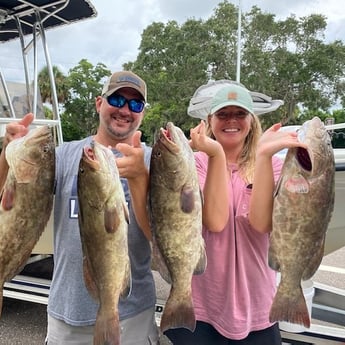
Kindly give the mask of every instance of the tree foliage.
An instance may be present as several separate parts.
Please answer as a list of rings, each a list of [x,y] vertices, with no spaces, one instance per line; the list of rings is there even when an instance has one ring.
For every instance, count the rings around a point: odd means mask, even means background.
[[[99,121],[95,106],[95,98],[100,95],[106,77],[111,74],[104,64],[100,63],[94,66],[84,58],[79,63],[79,64],[70,70],[67,79],[69,93],[65,105],[65,110],[61,117],[64,140],[67,141],[79,139],[92,134],[96,131]]]
[[[336,105],[345,106],[345,47],[342,41],[325,42],[326,18],[319,13],[299,18],[293,15],[283,19],[277,19],[274,14],[263,12],[255,5],[247,13],[242,13],[240,49],[241,53],[240,80],[249,90],[263,93],[275,99],[281,99],[285,103],[277,111],[261,116],[263,127],[266,128],[275,122],[281,121],[285,124],[299,124],[316,114],[324,119],[333,116],[336,122],[344,117],[344,112],[330,114],[330,110]],[[230,79],[235,80],[237,71],[238,31],[238,7],[225,0],[217,5],[210,17],[204,20],[191,18],[180,24],[175,21],[165,23],[155,22],[146,27],[142,34],[137,59],[123,64],[124,69],[137,73],[148,83],[148,104],[142,126],[143,138],[149,143],[153,142],[156,131],[168,121],[172,121],[183,129],[186,134],[199,121],[187,115],[187,109],[191,98],[197,88],[211,80]],[[55,70],[57,82],[58,99],[63,103],[65,112],[61,115],[64,140],[78,139],[91,134],[96,130],[98,123],[98,115],[95,109],[95,97],[100,94],[105,77],[110,75],[110,71],[101,62],[94,66],[83,58],[77,66],[71,69],[65,79]],[[41,93],[44,100],[52,99],[46,84],[47,73],[42,71],[40,82]]]
[[[277,121],[285,123],[298,122],[303,112],[310,114],[325,111],[336,104],[344,105],[345,99],[344,93],[345,51],[344,44],[340,41],[325,43],[324,34],[327,25],[325,16],[316,14],[299,18],[292,15],[283,20],[277,20],[273,14],[263,12],[254,5],[249,12],[242,14],[241,47],[241,82],[250,90],[264,93],[275,99],[282,99],[285,103],[276,112],[262,117],[264,128]],[[237,44],[238,38],[238,8],[227,1],[222,1],[214,10],[213,14],[206,20],[189,19],[180,25],[174,21],[163,23],[154,22],[143,31],[137,59],[124,65],[125,69],[130,69],[136,72],[146,80],[148,85],[148,97],[150,105],[145,119],[144,134],[151,140],[153,131],[159,118],[161,122],[172,121],[186,131],[197,122],[186,114],[189,101],[196,89],[210,80],[227,79],[236,79]]]
[[[42,101],[48,103],[53,104],[52,94],[52,90],[51,85],[52,85],[48,71],[48,66],[44,66],[38,75],[38,85],[40,90]],[[55,83],[57,98],[58,103],[64,103],[67,98],[68,94],[68,89],[66,77],[60,70],[57,66],[52,66],[52,72]]]
[[[145,124],[148,120],[150,111],[156,111],[161,108],[161,114],[162,122],[172,121],[183,129],[190,128],[195,125],[195,120],[187,116],[186,109],[191,96],[197,87],[205,82],[205,72],[208,68],[207,61],[201,56],[201,52],[206,50],[208,39],[207,32],[202,25],[202,21],[189,20],[180,27],[175,21],[171,21],[166,24],[158,23],[154,23],[147,28],[143,33],[140,48],[140,52],[136,61],[128,63],[124,65],[125,69],[130,69],[137,73],[147,82],[148,90],[148,99],[151,106],[147,112],[148,117],[143,120]]]

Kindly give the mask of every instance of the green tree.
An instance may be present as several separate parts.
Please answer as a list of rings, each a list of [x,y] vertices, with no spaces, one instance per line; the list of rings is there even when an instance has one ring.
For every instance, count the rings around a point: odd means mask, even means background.
[[[238,33],[238,10],[236,6],[226,1],[219,3],[218,7],[214,9],[214,14],[202,24],[209,35],[206,50],[200,54],[205,54],[206,62],[209,67],[208,73],[208,77],[215,80],[222,79],[229,79],[236,80],[236,74],[237,49]]]
[[[257,89],[274,97],[284,100],[285,104],[278,112],[280,119],[287,122],[294,118],[299,116],[300,112],[307,111],[316,112],[328,109],[339,101],[340,93],[344,86],[342,81],[345,69],[344,58],[345,48],[341,41],[337,41],[327,44],[323,42],[325,29],[327,24],[324,16],[315,14],[297,19],[293,15],[282,21],[275,21],[271,14],[264,14],[255,6],[245,19],[244,32],[246,43],[243,52],[243,81],[247,87]],[[260,43],[255,46],[255,42]]]
[[[299,18],[291,16],[283,20],[277,20],[273,14],[262,12],[256,5],[247,13],[242,14],[241,53],[241,82],[250,90],[264,93],[275,99],[283,99],[284,105],[275,112],[261,117],[264,128],[277,121],[286,123],[300,119],[303,112],[327,111],[332,105],[345,102],[345,85],[344,81],[345,63],[345,45],[340,41],[325,43],[324,34],[327,24],[325,16],[317,14]],[[163,121],[172,121],[186,131],[197,122],[186,115],[189,101],[197,87],[212,79],[236,79],[238,8],[227,1],[222,1],[214,10],[213,14],[206,20],[189,19],[181,25],[174,21],[166,23],[153,23],[144,30],[136,61],[125,64],[125,69],[132,69],[147,81],[150,107],[147,112],[146,128],[150,131],[148,137],[152,135],[153,124],[148,124],[151,118],[156,122],[158,110]],[[152,111],[156,112],[151,116]]]
[[[44,105],[43,108],[44,116],[47,120],[48,119],[52,120],[54,117],[53,112],[51,108]]]
[[[187,108],[189,100],[196,88],[208,80],[206,75],[208,67],[207,61],[203,56],[207,48],[207,43],[209,40],[208,33],[201,20],[188,20],[180,27],[175,21],[171,21],[166,24],[160,23],[153,23],[144,30],[140,47],[140,51],[136,61],[125,64],[123,68],[132,70],[140,75],[146,81],[148,88],[148,101],[151,106],[146,112],[146,118],[156,119],[157,113],[151,116],[150,112],[160,110],[160,114],[161,122],[173,121],[177,125],[186,130],[195,125],[196,121],[187,115]],[[154,122],[150,127],[154,128]],[[148,120],[144,119],[146,125]],[[152,134],[148,133],[148,138]]]
[[[38,75],[38,85],[40,90],[41,96],[43,102],[53,104],[52,95],[51,84],[48,71],[48,67],[46,66],[41,69]],[[68,88],[66,80],[66,76],[61,72],[57,66],[52,66],[53,77],[54,77],[58,103],[64,103],[68,95]]]
[[[111,72],[104,64],[100,63],[94,66],[84,58],[79,63],[79,64],[70,70],[67,78],[67,82],[69,90],[69,94],[64,106],[65,110],[61,116],[62,128],[65,141],[76,140],[95,133],[98,125],[98,114],[95,108],[95,98],[101,94],[102,87],[105,81],[105,77],[110,76]]]

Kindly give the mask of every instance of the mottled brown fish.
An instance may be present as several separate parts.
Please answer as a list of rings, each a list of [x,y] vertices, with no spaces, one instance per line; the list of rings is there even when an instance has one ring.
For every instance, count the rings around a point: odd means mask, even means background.
[[[161,128],[157,139],[153,146],[150,167],[150,176],[149,203],[153,236],[153,242],[154,254],[160,264],[157,265],[161,276],[172,286],[162,316],[160,326],[162,332],[170,328],[184,327],[193,331],[196,323],[191,293],[191,282],[193,274],[202,274],[206,267],[206,256],[202,232],[202,201],[193,152],[190,147],[187,139],[181,129],[168,122],[166,129]]]
[[[51,130],[48,125],[30,130],[24,137],[13,140],[6,147],[5,155],[9,168],[8,173],[2,194],[0,212],[0,313],[1,315],[4,282],[10,280],[22,269],[45,228],[52,210],[55,174],[55,147]]]
[[[118,345],[120,341],[118,303],[120,296],[127,297],[130,291],[131,279],[127,239],[129,216],[125,198],[114,156],[111,150],[96,142],[92,142],[91,146],[85,146],[80,162],[78,176],[79,223],[84,263],[84,281],[89,292],[99,303],[99,307],[94,332],[94,345]]]
[[[273,230],[270,237],[269,262],[270,267],[281,272],[281,280],[270,311],[270,321],[285,321],[310,327],[310,318],[301,286],[301,281],[309,279],[313,276],[320,264],[323,257],[326,232],[334,208],[334,183],[335,167],[333,151],[330,138],[324,125],[318,117],[314,117],[313,119],[305,122],[298,132],[298,139],[307,145],[309,149],[297,148],[290,148],[285,159],[274,201],[273,216]]]

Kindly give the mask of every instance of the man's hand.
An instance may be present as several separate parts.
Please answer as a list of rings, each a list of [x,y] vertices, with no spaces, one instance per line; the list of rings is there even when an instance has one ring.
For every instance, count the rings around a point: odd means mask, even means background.
[[[151,240],[151,233],[148,215],[147,212],[147,199],[149,179],[149,174],[144,161],[144,151],[141,145],[140,139],[141,137],[141,132],[137,131],[133,137],[133,144],[132,146],[122,143],[116,145],[116,149],[121,152],[124,156],[116,159],[117,166],[121,177],[127,178],[131,197],[132,205],[137,222],[148,240]]]
[[[137,131],[133,136],[133,146],[124,143],[120,143],[116,145],[116,149],[122,153],[123,157],[116,158],[116,161],[120,176],[129,179],[134,179],[141,176],[143,174],[147,175],[147,169],[145,165],[144,158],[144,151],[141,145],[141,132]]]
[[[29,126],[32,122],[35,116],[31,113],[27,113],[22,119],[17,122],[12,122],[6,125],[6,131],[4,139],[4,148],[11,141],[17,138],[23,137],[27,134],[29,130]]]
[[[0,156],[0,194],[4,186],[9,168],[5,156],[5,149],[9,142],[17,138],[23,137],[27,134],[29,130],[29,126],[32,122],[35,116],[31,113],[27,113],[22,119],[17,122],[12,122],[6,125],[6,132],[4,137],[3,144]]]

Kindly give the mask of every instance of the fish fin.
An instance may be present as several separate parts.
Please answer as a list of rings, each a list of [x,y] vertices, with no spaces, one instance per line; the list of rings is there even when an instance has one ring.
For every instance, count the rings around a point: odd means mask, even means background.
[[[296,174],[287,179],[284,186],[289,192],[297,194],[306,194],[308,193],[310,188],[309,183],[301,174]]]
[[[308,310],[301,286],[299,286],[298,290],[295,296],[289,296],[283,293],[280,284],[277,292],[274,299],[270,310],[269,319],[270,322],[283,321],[302,325],[308,328],[310,327],[310,318]]]
[[[16,190],[15,183],[7,183],[3,191],[2,199],[1,200],[1,204],[4,210],[7,211],[11,210],[13,207],[15,202],[15,198]]]
[[[172,284],[172,281],[171,276],[163,256],[160,251],[157,244],[154,235],[152,238],[153,245],[152,246],[152,250],[153,252],[151,265],[152,269],[158,271],[161,276],[168,284]]]
[[[84,255],[83,260],[83,272],[84,282],[87,289],[91,296],[97,301],[99,300],[98,291],[95,282],[90,273],[90,270],[88,264],[87,259]]]
[[[130,223],[130,219],[128,207],[126,203],[123,203],[122,205],[125,218],[125,219],[128,225]]]
[[[175,298],[175,291],[173,286],[172,288],[169,297],[165,305],[161,319],[160,328],[163,333],[167,330],[173,328],[186,328],[193,332],[195,330],[196,322],[193,304],[192,300],[191,293],[185,294],[183,299],[177,295]]]
[[[106,206],[104,213],[104,223],[105,229],[107,233],[115,233],[118,228],[120,224],[120,218],[116,208],[107,208]]]
[[[120,345],[120,333],[119,320],[118,313],[112,314],[110,318],[107,313],[103,311],[102,307],[100,307],[97,316],[94,328],[94,340],[93,345]]]
[[[200,251],[200,255],[199,260],[193,274],[195,275],[199,275],[203,273],[204,273],[205,270],[207,265],[207,260],[206,251],[204,245],[202,245]]]
[[[191,213],[195,207],[195,201],[193,189],[189,186],[183,186],[182,190],[181,191],[180,198],[181,210],[185,213]]]
[[[280,264],[277,256],[274,249],[273,250],[273,245],[271,244],[269,249],[268,258],[268,263],[270,268],[278,272],[280,271]]]

